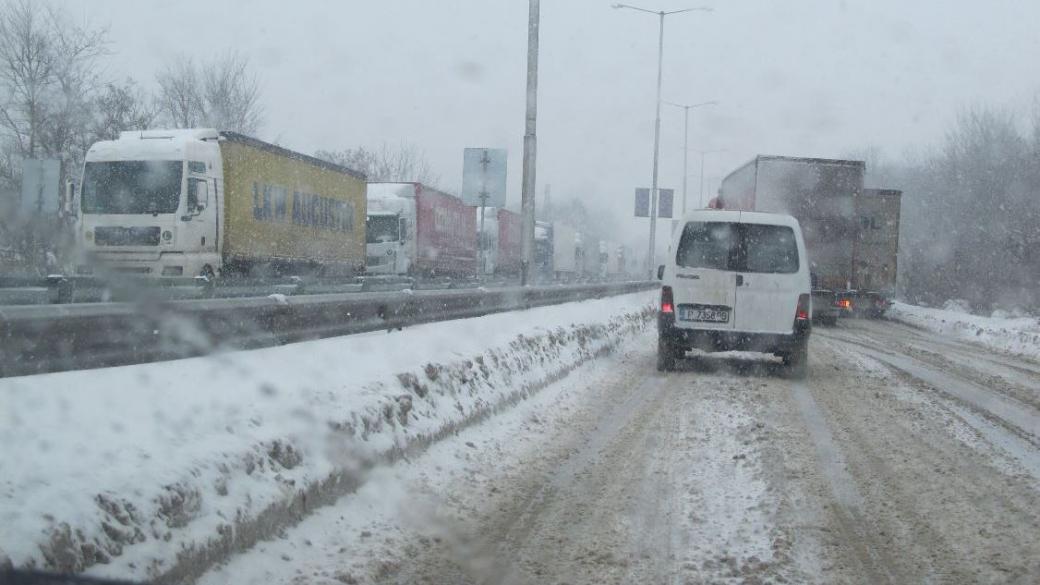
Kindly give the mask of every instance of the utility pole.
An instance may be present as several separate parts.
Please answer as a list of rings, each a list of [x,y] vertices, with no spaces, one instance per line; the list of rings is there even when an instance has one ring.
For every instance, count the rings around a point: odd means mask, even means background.
[[[618,9],[625,8],[657,15],[659,20],[658,66],[657,73],[654,145],[650,202],[650,226],[648,256],[648,270],[650,279],[654,279],[655,269],[656,224],[658,199],[658,184],[660,129],[661,95],[663,56],[663,37],[665,16],[692,11],[702,11],[711,12],[711,8],[705,7],[691,8],[672,11],[655,11],[624,4],[613,4],[613,8]]]
[[[539,0],[529,0],[528,50],[527,61],[526,108],[522,179],[522,216],[521,285],[526,286],[529,281],[533,258],[535,221],[536,153],[537,87],[539,28]]]
[[[665,101],[666,103],[673,106],[682,108],[684,111],[684,125],[683,170],[682,193],[682,213],[684,217],[687,209],[688,160],[689,149],[688,146],[688,122],[689,110],[693,108],[711,105],[717,105],[718,101],[709,101],[696,104],[683,104]],[[703,165],[703,156],[702,158],[702,167]],[[701,190],[703,193],[703,184]]]
[[[482,169],[482,174],[483,182],[479,194],[480,208],[478,243],[477,274],[479,278],[483,278],[486,265],[485,220],[487,202],[489,195],[487,186],[488,168],[491,161],[487,149],[484,149],[481,156],[480,162]]]

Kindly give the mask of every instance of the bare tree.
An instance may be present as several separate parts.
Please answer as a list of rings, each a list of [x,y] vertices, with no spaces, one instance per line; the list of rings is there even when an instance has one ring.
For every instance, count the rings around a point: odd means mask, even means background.
[[[95,119],[92,129],[92,134],[96,139],[105,140],[116,139],[122,130],[142,130],[150,128],[158,116],[158,104],[147,96],[130,78],[122,83],[111,82],[105,85],[105,90],[95,98]]]
[[[156,75],[156,79],[160,88],[159,103],[167,122],[177,127],[185,128],[205,126],[247,134],[255,134],[261,127],[263,120],[263,108],[260,102],[260,80],[252,70],[248,58],[232,52],[214,60],[198,65],[191,58],[181,57],[170,63]]]
[[[384,143],[377,149],[368,149],[361,147],[339,151],[319,151],[315,153],[316,157],[362,172],[367,176],[369,181],[401,181],[418,182],[434,187],[439,180],[422,151],[415,145],[403,143],[396,147]]]
[[[198,72],[194,63],[190,58],[181,57],[168,64],[156,75],[159,91],[158,99],[162,112],[167,117],[167,122],[178,128],[188,128],[200,126],[205,116],[205,109]]]
[[[106,52],[107,30],[80,27],[72,24],[59,12],[50,6],[23,0],[0,5],[0,131],[5,141],[4,149],[8,155],[19,159],[41,156],[55,157],[71,163],[78,163],[89,140],[89,130],[92,114],[92,99],[99,86],[98,61]],[[2,168],[8,180],[14,179],[18,166],[15,162]]]

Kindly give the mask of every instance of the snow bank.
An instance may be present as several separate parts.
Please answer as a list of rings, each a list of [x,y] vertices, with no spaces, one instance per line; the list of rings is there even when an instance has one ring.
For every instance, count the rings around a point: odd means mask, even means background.
[[[944,309],[925,308],[896,301],[887,313],[888,318],[945,335],[979,343],[992,348],[1040,360],[1040,319],[1033,317],[1006,317],[999,312],[990,317],[971,315],[961,303],[948,303]]]
[[[298,521],[310,510],[355,489],[376,463],[411,453],[536,391],[651,323],[653,294],[648,292],[408,328],[401,332],[364,334],[257,350],[145,365],[0,379],[0,445],[0,560],[5,554],[13,564],[138,579],[190,580],[215,562]]]

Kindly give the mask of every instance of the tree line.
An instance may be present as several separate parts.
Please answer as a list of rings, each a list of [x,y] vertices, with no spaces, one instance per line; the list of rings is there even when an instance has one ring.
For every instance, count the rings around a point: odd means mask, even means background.
[[[900,292],[911,302],[939,305],[950,299],[964,299],[978,312],[999,309],[1040,309],[1040,98],[1029,115],[1002,108],[979,105],[962,110],[937,146],[921,153],[907,155],[897,162],[883,159],[878,149],[868,149],[863,158],[867,159],[868,185],[903,189],[900,253]]]

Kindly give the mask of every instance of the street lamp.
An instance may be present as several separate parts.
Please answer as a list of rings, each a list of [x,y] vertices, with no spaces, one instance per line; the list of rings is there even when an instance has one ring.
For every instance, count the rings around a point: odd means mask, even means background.
[[[654,14],[659,17],[659,37],[656,100],[656,108],[654,142],[652,180],[651,190],[650,227],[648,258],[649,275],[652,280],[654,273],[656,223],[658,194],[658,179],[659,157],[661,97],[663,50],[663,42],[664,20],[666,16],[680,13],[696,11],[712,12],[711,7],[699,7],[668,11],[655,11],[626,4],[617,3],[612,5],[613,9],[630,9],[645,13]]]
[[[691,108],[713,105],[718,105],[717,101],[712,100],[705,102],[690,105],[664,101],[670,105],[684,109],[684,149],[683,172],[682,199],[682,212],[684,216],[687,210],[687,188],[688,166],[688,115]],[[703,172],[703,155],[702,157],[702,174]],[[702,184],[702,193],[703,191],[703,182]]]

